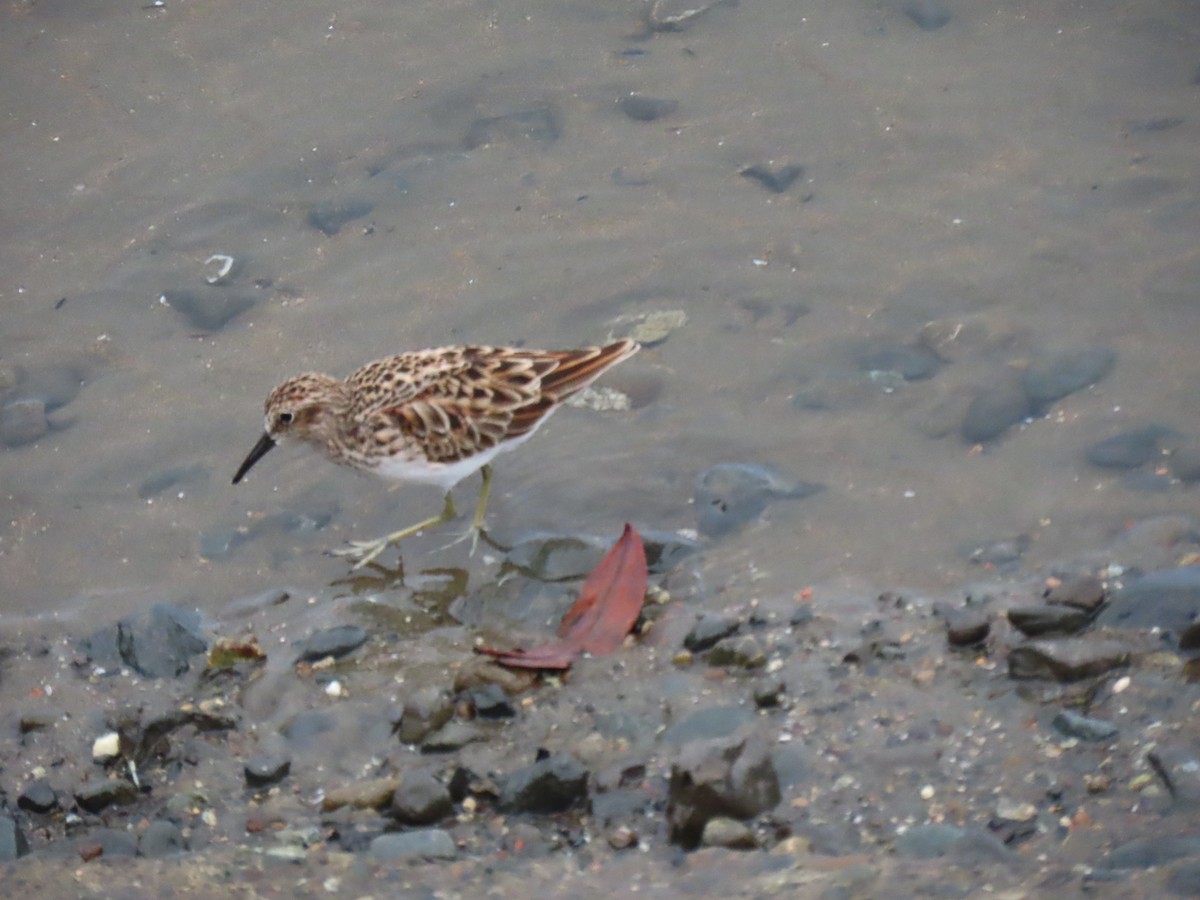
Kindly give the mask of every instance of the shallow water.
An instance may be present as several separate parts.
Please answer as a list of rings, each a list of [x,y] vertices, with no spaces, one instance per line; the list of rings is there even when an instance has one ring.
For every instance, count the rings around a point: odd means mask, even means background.
[[[848,579],[940,592],[978,577],[968,555],[977,546],[1026,534],[1028,570],[1085,555],[1139,516],[1195,508],[1195,488],[1140,492],[1083,460],[1086,445],[1149,421],[1196,434],[1200,294],[1196,5],[1176,1],[1100,7],[955,3],[945,28],[923,32],[894,4],[756,0],[714,7],[680,33],[646,33],[642,3],[245,3],[168,0],[164,6],[71,1],[10,3],[0,26],[0,143],[0,370],[84,381],[38,441],[0,450],[0,607],[10,622],[33,616],[105,621],[162,598],[215,610],[280,582],[320,595],[346,568],[319,551],[435,513],[441,500],[425,487],[391,492],[298,450],[277,449],[236,489],[228,481],[261,430],[261,400],[284,377],[310,368],[343,374],[382,354],[452,342],[573,346],[625,332],[620,316],[686,309],[687,325],[612,374],[609,384],[653,396],[628,414],[564,410],[519,453],[498,461],[493,525],[616,533],[626,519],[648,528],[693,528],[692,480],[706,465],[727,460],[765,463],[828,489],[802,501],[771,505],[764,520],[712,548],[706,565],[721,573],[748,571],[762,594]],[[1113,347],[1119,360],[1109,377],[975,453],[954,426],[973,390],[1001,379],[1045,348],[1092,344]],[[971,323],[973,338],[930,381],[870,382],[855,364],[867,348],[912,343],[928,320]],[[409,566],[465,565],[465,545],[439,554],[445,534],[411,542]],[[744,167],[803,164],[803,177],[781,194],[738,174]],[[662,119],[635,121],[616,105],[630,91],[678,102]],[[217,329],[182,312],[215,296],[249,307]],[[310,213],[371,208],[330,236],[313,226]],[[208,286],[214,253],[236,258],[228,286]],[[793,401],[815,385],[833,402],[814,412]],[[474,502],[475,479],[460,487],[460,509]],[[213,553],[240,526],[249,539]]]

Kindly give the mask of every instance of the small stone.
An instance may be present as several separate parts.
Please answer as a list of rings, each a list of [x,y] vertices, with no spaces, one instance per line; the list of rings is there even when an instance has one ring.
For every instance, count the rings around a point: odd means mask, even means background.
[[[588,770],[571,755],[559,753],[548,757],[510,774],[504,783],[500,801],[501,807],[516,812],[528,812],[540,814],[551,814],[564,811],[587,796]]]
[[[342,201],[328,201],[316,204],[310,209],[307,219],[309,225],[329,237],[335,236],[346,224],[368,216],[373,210],[373,206],[370,202],[358,200],[346,200]]]
[[[906,381],[917,381],[932,378],[942,366],[941,360],[932,352],[922,347],[890,346],[874,350],[864,355],[859,361],[859,368],[868,373],[895,373]]]
[[[709,665],[749,669],[760,668],[766,664],[766,654],[756,639],[748,634],[726,638],[720,641],[711,649],[708,659]]]
[[[1164,439],[1175,434],[1174,430],[1158,425],[1151,425],[1144,428],[1126,431],[1090,446],[1085,452],[1085,458],[1094,465],[1103,468],[1132,469],[1162,458],[1163,454],[1162,443]]]
[[[59,806],[58,796],[45,779],[38,779],[28,784],[18,797],[18,807],[24,811],[42,814],[47,813]]]
[[[406,699],[398,731],[400,741],[407,744],[418,744],[428,735],[445,725],[453,715],[453,698],[445,691],[435,686],[430,685],[419,689]]]
[[[1008,609],[1006,614],[1011,624],[1026,636],[1039,636],[1051,634],[1071,634],[1084,629],[1090,622],[1092,617],[1089,613],[1073,607],[1043,605],[1045,606],[1015,607]]]
[[[722,817],[738,820],[748,819],[774,807],[781,799],[779,779],[771,754],[761,738],[751,737],[743,739],[732,738],[694,742],[685,747],[672,767],[668,788],[668,818],[670,841],[686,849],[693,849],[702,842],[705,828],[712,819]]]
[[[687,322],[687,312],[679,308],[673,310],[661,310],[648,313],[630,330],[629,337],[637,341],[645,347],[655,346],[665,341],[670,334],[682,328]]]
[[[120,756],[120,735],[114,731],[105,734],[95,739],[92,749],[92,756],[94,761],[101,764],[108,763]]]
[[[1200,481],[1200,442],[1193,441],[1174,448],[1168,461],[1171,474],[1176,478],[1185,483],[1192,483]]]
[[[1036,639],[1013,649],[1008,656],[1009,673],[1012,678],[1036,678],[1070,682],[1100,675],[1129,663],[1130,653],[1125,645],[1116,641],[1092,640],[1085,638]]]
[[[676,110],[678,103],[672,99],[663,99],[650,97],[638,94],[629,94],[620,99],[619,104],[622,111],[627,116],[635,121],[648,122],[670,115]]]
[[[561,134],[560,115],[556,108],[549,105],[539,105],[506,113],[497,116],[476,119],[470,126],[464,140],[465,149],[471,150],[484,146],[503,143],[514,144],[533,144],[547,146],[558,140]]]
[[[1025,392],[1017,382],[1005,379],[998,384],[982,389],[970,403],[961,426],[961,434],[969,443],[984,443],[1000,436],[1009,428],[1026,418],[1031,412]]]
[[[427,772],[416,772],[402,777],[393,794],[389,811],[392,818],[406,825],[430,825],[449,817],[453,812],[453,803],[448,788]]]
[[[772,193],[784,193],[804,174],[804,166],[796,164],[789,164],[774,169],[762,164],[754,164],[740,171],[742,176],[758,182]]]
[[[258,754],[245,763],[244,774],[246,785],[251,788],[262,787],[277,783],[287,776],[290,772],[291,758],[283,754]]]
[[[468,698],[476,715],[485,719],[493,719],[510,718],[515,716],[515,710],[506,692],[498,684],[486,684],[468,691]]]
[[[46,408],[42,401],[34,399],[18,399],[5,404],[0,409],[0,442],[9,447],[17,447],[37,441],[49,432],[49,423],[46,417]]]
[[[949,8],[940,0],[909,0],[903,8],[903,13],[924,31],[932,31],[940,29],[950,22],[951,16]]]
[[[624,850],[637,846],[639,840],[637,832],[627,826],[619,826],[610,831],[607,837],[607,841],[610,847],[615,850]]]
[[[1038,814],[1037,808],[1033,803],[1016,801],[1006,798],[1002,798],[998,801],[995,814],[997,818],[1013,822],[1027,822],[1035,820]]]
[[[1104,604],[1106,597],[1104,586],[1097,577],[1085,576],[1066,581],[1047,590],[1044,594],[1046,602],[1053,605],[1063,605],[1091,612],[1098,610]]]
[[[183,316],[191,327],[199,331],[210,332],[218,331],[254,306],[256,298],[252,295],[217,287],[201,291],[179,290],[166,291],[161,295],[163,303]]]
[[[702,652],[711,648],[720,640],[736,633],[740,627],[740,621],[735,618],[710,613],[706,613],[698,619],[696,623],[684,638],[684,647],[693,653]]]
[[[1119,734],[1119,729],[1112,723],[1104,720],[1083,715],[1072,710],[1063,710],[1056,715],[1052,723],[1056,729],[1066,736],[1072,737],[1091,742],[1101,742],[1115,739]]]
[[[86,784],[75,791],[75,799],[79,807],[90,813],[97,813],[112,805],[127,805],[136,801],[138,794],[136,786],[126,779],[106,779]]]
[[[452,860],[458,857],[458,850],[453,839],[449,833],[441,829],[429,828],[383,834],[373,839],[370,845],[370,854],[378,860],[391,862],[417,860]]]
[[[366,642],[368,635],[364,628],[354,625],[342,625],[315,632],[306,641],[299,657],[299,661],[312,662],[329,657],[337,659],[349,654]]]
[[[421,753],[454,753],[471,743],[487,740],[488,733],[482,729],[469,723],[458,720],[451,720],[434,732],[424,737],[420,744]]]
[[[946,624],[948,641],[952,646],[961,647],[972,646],[983,642],[990,632],[990,620],[986,612],[978,608],[951,608],[940,610]]]
[[[10,862],[28,854],[30,849],[26,836],[13,818],[0,814],[0,862]]]
[[[751,829],[741,822],[734,819],[719,816],[711,819],[704,825],[701,841],[702,846],[717,847],[723,847],[736,850],[752,850],[758,848],[758,843]]]
[[[323,811],[328,812],[345,807],[356,809],[371,809],[382,810],[392,802],[393,795],[399,783],[398,779],[392,776],[365,779],[325,791],[321,806]]]
[[[186,841],[180,828],[175,823],[165,819],[157,819],[149,824],[138,840],[138,851],[141,856],[152,858],[170,856],[185,852],[187,848]]]
[[[1034,358],[1022,376],[1022,384],[1035,412],[1041,411],[1058,400],[1100,381],[1111,371],[1116,361],[1116,352],[1109,347],[1097,346],[1086,346],[1044,353]]]

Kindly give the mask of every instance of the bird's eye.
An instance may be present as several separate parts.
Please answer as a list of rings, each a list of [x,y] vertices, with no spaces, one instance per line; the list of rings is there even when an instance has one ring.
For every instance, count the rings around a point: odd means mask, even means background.
[[[290,425],[293,421],[293,413],[289,412],[284,412],[279,414],[279,420],[280,424],[285,425]]]

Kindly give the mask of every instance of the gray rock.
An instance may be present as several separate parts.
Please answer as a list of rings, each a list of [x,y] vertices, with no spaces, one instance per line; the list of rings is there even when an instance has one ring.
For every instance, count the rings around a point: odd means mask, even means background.
[[[138,849],[138,843],[136,835],[131,832],[115,828],[103,827],[90,829],[75,845],[80,851],[89,846],[98,852],[98,855],[108,859],[119,858],[131,858],[137,855]]]
[[[955,608],[939,607],[938,611],[942,616],[946,624],[948,642],[953,646],[959,647],[972,646],[985,640],[990,632],[990,618],[983,609],[973,607]]]
[[[765,466],[737,463],[727,463],[711,466],[696,477],[694,499],[700,533],[708,537],[722,536],[757,518],[771,501],[777,499],[799,499],[823,490],[822,486],[788,479],[777,471]]]
[[[1004,380],[997,384],[982,389],[974,398],[969,405],[961,425],[961,434],[969,443],[984,443],[1000,436],[1009,428],[1025,419],[1031,412],[1028,399],[1020,384],[1011,380]]]
[[[507,694],[499,684],[491,683],[470,689],[467,696],[477,716],[484,719],[491,719],[510,718],[515,716],[515,710]]]
[[[127,805],[136,801],[138,796],[137,787],[130,781],[123,778],[116,779],[103,779],[83,785],[75,791],[74,798],[79,807],[87,812],[97,813],[112,805]]]
[[[1085,611],[1067,606],[1040,605],[1042,606],[1014,607],[1008,609],[1006,614],[1011,624],[1028,637],[1055,634],[1063,635],[1075,633],[1083,629],[1090,623],[1092,616]]]
[[[37,441],[49,432],[50,425],[46,415],[45,405],[41,400],[25,398],[11,401],[0,407],[0,442],[9,447],[17,447]]]
[[[18,807],[28,812],[43,814],[51,811],[58,807],[59,801],[57,794],[45,779],[38,779],[26,786],[18,797]]]
[[[481,146],[503,143],[516,144],[535,144],[547,146],[558,140],[561,134],[560,116],[556,108],[549,105],[540,105],[495,116],[477,119],[469,128],[464,141],[466,149],[471,150]]]
[[[701,839],[701,845],[709,847],[723,847],[736,850],[752,850],[758,848],[758,843],[752,830],[742,822],[731,818],[718,816],[708,820],[704,826]]]
[[[699,618],[685,637],[683,643],[685,648],[695,653],[702,652],[711,648],[720,640],[736,633],[740,627],[740,620],[733,617],[725,616],[713,613],[706,613]]]
[[[739,706],[723,706],[700,709],[688,715],[671,725],[662,733],[661,738],[665,743],[679,745],[699,740],[707,740],[727,737],[734,733],[753,718],[753,714],[749,709]]]
[[[370,852],[376,859],[383,861],[440,860],[452,860],[458,857],[458,850],[453,839],[445,830],[429,828],[380,835],[371,841]]]
[[[1091,576],[1084,576],[1065,581],[1047,590],[1043,596],[1047,603],[1054,605],[1063,605],[1091,612],[1098,610],[1107,599],[1104,587],[1100,580]]]
[[[138,852],[145,857],[161,857],[184,853],[187,849],[187,845],[182,832],[178,825],[168,819],[156,819],[149,824],[138,840]]]
[[[1039,411],[1065,397],[1100,381],[1111,371],[1116,361],[1116,352],[1109,347],[1097,346],[1086,346],[1044,353],[1034,358],[1022,376],[1022,384],[1034,410]]]
[[[678,101],[671,99],[654,98],[638,94],[629,94],[622,97],[619,102],[619,106],[624,114],[635,121],[648,122],[670,115],[678,108]]]
[[[587,797],[588,770],[572,756],[560,753],[548,757],[508,775],[501,792],[500,806],[509,811],[550,814],[564,811]]]
[[[421,688],[406,698],[398,731],[399,739],[405,744],[416,744],[421,742],[426,736],[439,729],[449,721],[453,714],[453,699],[448,692],[435,686],[430,685]]]
[[[749,635],[736,635],[719,641],[709,653],[708,661],[709,665],[749,669],[760,668],[766,664],[766,654],[755,637]]]
[[[346,224],[367,217],[373,210],[373,204],[367,201],[350,199],[337,201],[327,201],[316,204],[310,210],[307,217],[308,224],[329,237],[336,235]]]
[[[510,548],[506,555],[505,561],[528,577],[542,581],[556,582],[584,577],[599,563],[609,548],[605,541],[590,535],[561,535],[537,534],[523,539]]]
[[[337,719],[331,714],[323,710],[307,710],[297,714],[287,721],[281,729],[282,735],[294,746],[300,748],[311,746],[324,734],[334,730],[338,724]]]
[[[804,173],[804,166],[797,164],[789,164],[774,168],[768,166],[764,164],[755,164],[741,170],[740,174],[745,177],[756,181],[769,191],[773,193],[785,193]]]
[[[1112,594],[1109,605],[1096,617],[1099,624],[1113,627],[1144,628],[1157,627],[1175,633],[1183,632],[1194,621],[1200,619],[1200,566],[1186,566],[1156,572],[1129,581]]]
[[[219,331],[236,318],[252,308],[256,299],[253,295],[234,291],[224,287],[211,287],[203,291],[180,290],[169,290],[162,294],[167,305],[182,315],[193,329],[205,332]]]
[[[1009,673],[1012,678],[1048,679],[1063,682],[1071,682],[1100,675],[1129,663],[1130,655],[1128,648],[1120,642],[1109,640],[1091,640],[1087,638],[1035,639],[1011,650],[1008,659]]]
[[[1056,715],[1053,720],[1054,727],[1064,735],[1091,742],[1111,741],[1119,735],[1119,729],[1112,723],[1104,720],[1083,715],[1072,710],[1063,710]]]
[[[456,752],[471,743],[487,740],[488,732],[470,723],[452,719],[439,729],[425,736],[420,743],[421,752],[427,754]]]
[[[30,849],[26,836],[14,819],[8,816],[0,815],[0,862],[9,862],[24,856],[28,854]]]
[[[951,13],[947,5],[940,0],[908,0],[903,9],[904,14],[924,31],[933,31],[941,28],[948,24],[951,18]]]
[[[779,803],[781,798],[778,775],[765,742],[756,737],[694,742],[684,747],[677,762],[673,764],[669,781],[667,813],[670,841],[687,849],[700,845],[706,824],[713,818],[724,817],[744,820],[771,809]]]
[[[929,823],[914,826],[896,838],[895,849],[898,855],[920,859],[951,857],[957,861],[978,863],[999,862],[1012,866],[1019,859],[995,836],[973,828],[964,828],[938,823]]]
[[[341,625],[322,630],[312,634],[305,643],[299,657],[299,661],[314,662],[328,657],[339,658],[350,653],[366,642],[368,635],[365,629],[355,625]]]
[[[1192,441],[1177,447],[1173,448],[1168,462],[1171,474],[1176,478],[1185,483],[1192,483],[1200,480],[1200,442]]]
[[[396,820],[407,825],[431,825],[453,814],[453,803],[448,788],[427,772],[416,772],[409,774],[405,774],[393,794],[389,814]]]
[[[254,756],[245,763],[244,770],[244,776],[247,787],[256,788],[267,786],[279,782],[290,773],[291,757],[281,754],[265,753]]]
[[[1100,864],[1109,869],[1146,869],[1168,863],[1181,858],[1200,855],[1200,836],[1182,836],[1172,837],[1160,835],[1153,837],[1136,839],[1114,848]]]
[[[199,613],[160,603],[153,606],[149,611],[120,620],[115,625],[99,630],[81,643],[81,648],[94,662],[111,670],[127,667],[148,678],[177,677],[188,670],[193,657],[206,651],[208,646],[200,630]]]
[[[1085,450],[1085,457],[1090,463],[1101,468],[1132,469],[1163,458],[1163,440],[1176,434],[1172,429],[1158,425],[1151,425],[1143,428],[1126,431],[1092,445]]]

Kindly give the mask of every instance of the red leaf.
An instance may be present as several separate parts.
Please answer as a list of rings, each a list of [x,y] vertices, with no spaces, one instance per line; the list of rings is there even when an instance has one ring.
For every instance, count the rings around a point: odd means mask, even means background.
[[[647,586],[647,572],[643,542],[635,529],[627,523],[623,534],[610,551],[585,580],[580,596],[563,618],[558,630],[560,640],[527,650],[518,648],[508,651],[480,648],[479,652],[494,657],[502,664],[510,667],[565,670],[581,651],[605,656],[619,647],[641,613]]]

